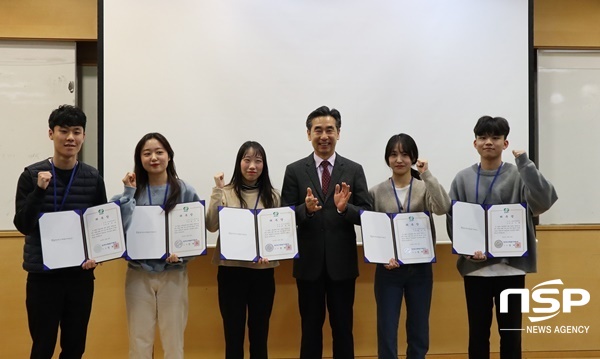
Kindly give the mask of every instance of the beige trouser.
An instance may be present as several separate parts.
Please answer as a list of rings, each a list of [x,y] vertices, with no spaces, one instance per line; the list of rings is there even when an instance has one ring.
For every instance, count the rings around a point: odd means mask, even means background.
[[[181,270],[170,270],[156,273],[127,268],[125,290],[129,335],[129,359],[152,359],[153,351],[156,324],[158,324],[165,359],[180,359],[184,357],[184,331],[186,326],[188,313],[188,281],[187,271],[185,267]]]

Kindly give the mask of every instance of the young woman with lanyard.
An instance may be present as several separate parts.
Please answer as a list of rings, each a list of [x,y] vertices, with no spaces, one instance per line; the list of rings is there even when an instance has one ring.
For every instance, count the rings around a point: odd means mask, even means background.
[[[212,263],[218,265],[218,295],[220,310],[223,322],[226,346],[226,359],[244,358],[244,341],[247,313],[247,319],[250,347],[250,358],[255,359],[268,359],[267,341],[270,317],[275,294],[274,267],[278,266],[278,262],[261,259],[256,263],[221,259],[219,239]],[[266,154],[264,149],[258,142],[246,141],[240,148],[237,154],[232,178],[229,184],[224,184],[224,174],[220,172],[214,176],[215,183],[207,213],[206,227],[213,233],[219,229],[218,214],[218,206],[256,209],[278,207],[280,202],[279,193],[272,187],[269,176]]]
[[[399,318],[403,295],[406,301],[407,359],[425,358],[429,345],[429,317],[433,280],[431,263],[401,265],[392,257],[387,265],[377,265],[374,286],[377,308],[378,358],[398,358],[397,342]],[[429,170],[427,160],[418,159],[418,148],[411,136],[401,133],[390,138],[385,149],[385,162],[392,171],[392,177],[375,186],[369,191],[373,199],[375,211],[389,213],[400,213],[429,211],[439,215],[447,214],[451,204],[448,194]],[[432,220],[432,234],[435,242],[435,231]],[[417,171],[411,167],[416,164]]]
[[[183,358],[184,336],[188,313],[188,289],[187,260],[179,258],[175,254],[171,254],[165,259],[141,260],[130,261],[127,268],[125,290],[129,333],[129,358],[152,358],[156,325],[158,325],[165,358]],[[197,193],[190,185],[179,179],[175,168],[174,153],[167,139],[159,133],[147,133],[137,144],[134,155],[134,173],[128,172],[123,179],[125,187],[123,194],[112,199],[121,201],[121,208],[125,229],[131,222],[131,216],[136,206],[161,205],[167,213],[178,203],[186,203],[200,200]]]

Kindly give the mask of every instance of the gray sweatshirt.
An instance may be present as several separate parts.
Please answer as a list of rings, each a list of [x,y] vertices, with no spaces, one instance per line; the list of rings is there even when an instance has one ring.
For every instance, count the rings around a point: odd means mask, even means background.
[[[458,256],[457,267],[462,276],[484,267],[499,263],[505,263],[510,266],[521,270],[527,273],[536,271],[537,256],[535,232],[533,217],[539,215],[549,209],[558,198],[553,185],[543,177],[531,160],[523,153],[515,159],[516,165],[504,163],[492,188],[488,193],[491,184],[498,170],[481,170],[479,182],[479,196],[476,202],[476,189],[478,164],[473,165],[459,172],[451,184],[450,195],[451,200],[474,203],[497,204],[504,204],[527,203],[527,234],[528,256],[524,257],[498,258],[489,258],[483,261],[470,260],[463,256]],[[452,210],[447,216],[447,228],[449,236],[452,240]]]
[[[410,202],[410,212],[420,212],[425,211],[432,212],[438,215],[442,215],[447,213],[450,207],[450,199],[444,188],[440,185],[437,179],[428,170],[420,175],[421,180],[413,180]],[[391,213],[398,213],[398,207],[391,183],[389,179],[369,189],[369,192],[373,199],[374,210],[378,212]],[[434,241],[436,237],[432,221],[432,233]],[[403,198],[399,200],[403,203],[407,203],[407,198]],[[406,208],[403,208],[403,212],[406,212]],[[408,191],[406,195],[408,197]]]

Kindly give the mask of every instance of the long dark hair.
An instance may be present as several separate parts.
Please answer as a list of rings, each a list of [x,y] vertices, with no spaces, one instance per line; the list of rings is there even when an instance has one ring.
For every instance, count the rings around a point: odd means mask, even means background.
[[[262,158],[263,162],[263,169],[261,174],[257,180],[257,184],[260,194],[260,199],[265,208],[273,208],[275,205],[276,197],[274,188],[272,186],[269,176],[267,157],[264,148],[258,142],[252,141],[248,141],[243,143],[238,151],[236,158],[233,174],[229,184],[233,187],[234,191],[240,202],[242,208],[247,208],[247,204],[241,195],[243,182],[243,175],[241,169],[241,162],[244,156],[250,149],[254,150],[255,155]]]
[[[165,149],[170,159],[168,163],[166,171],[168,176],[167,181],[169,185],[169,193],[165,207],[165,212],[169,212],[177,203],[180,196],[181,190],[174,162],[174,151],[166,138],[160,133],[153,132],[145,135],[140,139],[135,148],[134,159],[134,172],[136,176],[136,187],[135,198],[138,198],[139,194],[149,186],[149,179],[147,171],[144,169],[141,158],[143,148],[146,142],[151,139],[156,139]]]
[[[412,165],[416,164],[418,157],[418,149],[416,144],[413,138],[409,135],[404,133],[399,133],[401,134],[394,135],[390,138],[386,146],[384,158],[386,164],[389,168],[389,158],[392,152],[400,145],[405,153],[410,157]],[[411,176],[417,179],[420,179],[420,173],[415,169],[411,167]]]

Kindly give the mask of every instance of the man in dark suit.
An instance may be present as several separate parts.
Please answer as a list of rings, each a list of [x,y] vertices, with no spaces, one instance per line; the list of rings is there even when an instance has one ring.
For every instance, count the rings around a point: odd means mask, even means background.
[[[295,205],[299,251],[299,258],[295,259],[293,273],[297,283],[299,304],[302,326],[302,334],[300,358],[321,358],[323,343],[322,329],[327,307],[333,338],[333,357],[337,359],[354,358],[353,327],[353,307],[355,291],[355,283],[358,272],[355,226],[360,224],[359,210],[371,210],[372,204],[363,170],[360,165],[337,154],[335,148],[340,135],[341,115],[337,110],[322,106],[309,114],[306,122],[308,138],[313,145],[314,153],[287,166],[282,189],[282,204],[286,206]]]

